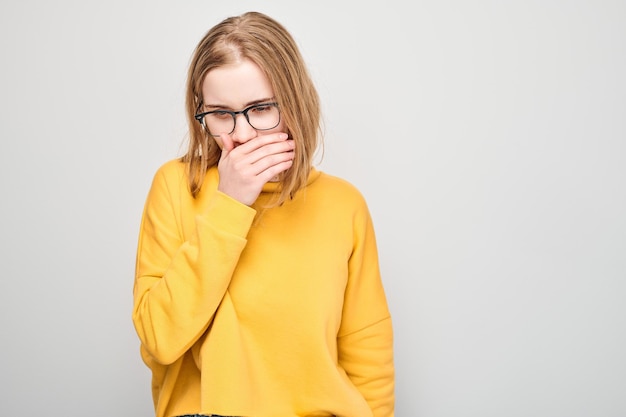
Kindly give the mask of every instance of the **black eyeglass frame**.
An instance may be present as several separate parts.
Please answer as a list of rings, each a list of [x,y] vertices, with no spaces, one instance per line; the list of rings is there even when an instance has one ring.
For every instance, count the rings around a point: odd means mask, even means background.
[[[195,113],[194,117],[205,129],[212,136],[220,136],[218,135],[214,135],[210,133],[208,128],[204,121],[204,117],[209,114],[219,113],[223,113],[230,114],[233,119],[233,129],[227,134],[231,134],[235,130],[237,121],[236,116],[242,113],[250,126],[256,130],[260,131],[264,131],[273,129],[280,124],[281,118],[281,114],[280,109],[277,102],[267,102],[265,103],[260,103],[249,106],[244,109],[240,111],[232,111],[220,109],[196,114]],[[252,125],[249,118],[248,113],[249,111],[259,107],[263,107],[265,106],[272,106],[278,109],[279,115],[277,123],[273,126],[269,128],[259,129]]]

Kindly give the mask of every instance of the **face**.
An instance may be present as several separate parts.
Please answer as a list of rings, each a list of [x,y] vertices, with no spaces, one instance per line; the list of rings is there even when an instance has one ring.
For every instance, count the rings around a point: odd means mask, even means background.
[[[239,111],[251,105],[274,101],[274,93],[269,81],[258,66],[250,60],[246,59],[237,63],[213,69],[207,73],[202,85],[202,91],[204,107],[203,112],[221,109],[235,111]],[[261,135],[285,131],[282,120],[277,127],[270,130],[257,131],[247,121],[243,114],[237,115],[235,128],[231,135],[235,147]],[[219,137],[214,137],[220,148],[224,145]],[[212,132],[218,134],[223,132]]]

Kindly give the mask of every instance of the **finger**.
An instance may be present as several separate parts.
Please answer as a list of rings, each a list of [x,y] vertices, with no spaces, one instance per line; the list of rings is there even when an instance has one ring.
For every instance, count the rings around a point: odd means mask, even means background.
[[[257,175],[257,178],[261,179],[265,183],[271,180],[281,173],[289,169],[293,164],[293,159],[289,159],[272,165]]]
[[[225,150],[228,152],[232,151],[233,147],[234,149],[234,144],[232,139],[229,134],[223,133],[219,136],[222,142],[223,150]]]
[[[249,153],[253,152],[258,149],[270,144],[275,143],[283,143],[287,141],[288,137],[287,133],[280,133],[276,134],[272,134],[262,135],[255,138],[239,146],[238,150],[243,153]]]
[[[285,142],[273,143],[269,144],[259,148],[249,154],[247,160],[248,158],[249,163],[254,164],[264,159],[271,157],[275,155],[281,155],[285,154],[289,158],[293,158],[295,144],[291,141],[283,141]]]
[[[275,173],[275,167],[280,167],[277,172],[282,172],[292,164],[294,156],[294,152],[292,151],[283,152],[270,154],[258,160],[250,165],[252,174],[256,176],[264,177],[266,172]]]

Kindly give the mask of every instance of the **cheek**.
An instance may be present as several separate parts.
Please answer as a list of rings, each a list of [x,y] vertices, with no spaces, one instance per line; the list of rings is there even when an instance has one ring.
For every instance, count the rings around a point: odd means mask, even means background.
[[[287,131],[287,127],[286,127],[284,122],[281,117],[281,120],[279,124],[273,131],[280,132],[288,133]]]
[[[212,139],[216,142],[220,149],[223,149],[223,142],[221,138],[219,137],[212,137]],[[209,140],[211,140],[210,138]]]

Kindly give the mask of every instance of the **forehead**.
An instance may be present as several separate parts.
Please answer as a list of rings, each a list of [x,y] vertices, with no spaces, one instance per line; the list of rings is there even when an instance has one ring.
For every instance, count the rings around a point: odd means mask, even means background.
[[[217,104],[234,108],[242,107],[251,102],[261,99],[270,98],[274,96],[274,92],[268,79],[258,65],[247,59],[239,62],[210,70],[205,77],[202,84],[202,94],[205,105]]]

